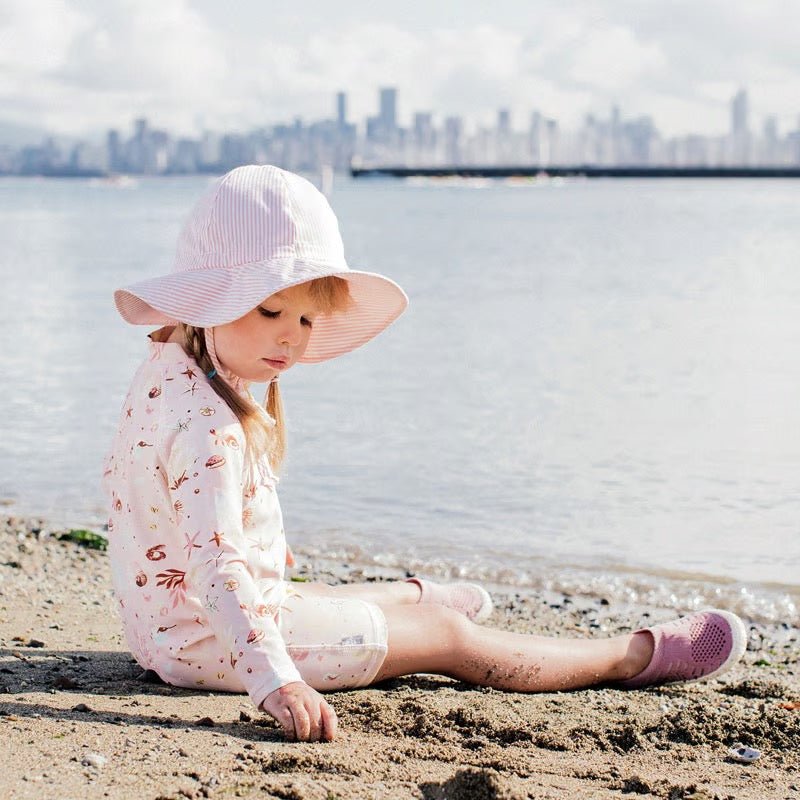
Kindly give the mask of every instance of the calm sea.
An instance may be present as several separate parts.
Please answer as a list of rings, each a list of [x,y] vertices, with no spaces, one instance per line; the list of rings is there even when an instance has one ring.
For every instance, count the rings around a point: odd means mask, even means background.
[[[351,265],[388,274],[406,288],[412,307],[391,330],[359,351],[330,363],[296,367],[282,383],[290,421],[290,459],[281,481],[289,540],[301,551],[369,567],[376,564],[516,584],[687,606],[715,602],[760,617],[798,623],[800,599],[800,211],[796,181],[576,181],[540,183],[424,183],[339,180],[332,193]],[[122,284],[167,271],[182,220],[208,178],[143,179],[123,188],[78,181],[5,179],[0,182],[0,265],[3,289],[0,362],[5,430],[0,439],[0,495],[11,513],[41,515],[69,525],[101,525],[105,519],[98,475],[132,371],[143,354],[145,329],[128,328],[116,315],[110,293]]]

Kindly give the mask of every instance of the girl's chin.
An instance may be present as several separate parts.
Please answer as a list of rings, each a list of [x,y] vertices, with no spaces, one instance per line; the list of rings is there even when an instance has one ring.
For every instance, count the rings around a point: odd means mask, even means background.
[[[269,383],[278,376],[280,372],[276,370],[266,370],[257,377],[250,379],[250,382],[257,383]]]

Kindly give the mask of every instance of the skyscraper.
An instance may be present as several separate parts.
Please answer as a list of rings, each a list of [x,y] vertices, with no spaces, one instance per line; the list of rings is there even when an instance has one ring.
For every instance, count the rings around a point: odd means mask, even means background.
[[[748,126],[748,100],[747,93],[744,89],[740,89],[734,97],[731,103],[731,133],[734,138],[738,138],[747,135],[749,131]]]
[[[347,123],[346,119],[347,115],[347,97],[345,92],[337,92],[336,97],[337,119],[337,125],[339,129],[343,129]]]
[[[509,109],[502,109],[497,112],[497,133],[501,136],[509,136],[511,132],[511,115]]]
[[[391,87],[380,89],[380,106],[379,117],[381,126],[387,134],[394,131],[397,127],[396,106],[397,92],[396,88]]]
[[[750,159],[750,134],[748,124],[748,100],[745,89],[740,89],[731,101],[731,128],[729,157],[734,164],[748,164]]]

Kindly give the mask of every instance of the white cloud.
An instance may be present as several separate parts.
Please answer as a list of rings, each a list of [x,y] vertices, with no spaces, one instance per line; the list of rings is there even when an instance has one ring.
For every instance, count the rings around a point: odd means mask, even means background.
[[[646,81],[650,75],[663,69],[666,62],[660,47],[655,43],[647,44],[640,42],[630,28],[614,25],[595,30],[582,47],[576,47],[569,77],[577,83],[587,87],[622,94]]]
[[[43,122],[55,130],[78,132],[125,125],[140,114],[177,132],[196,132],[197,122],[213,128],[244,128],[302,117],[316,119],[333,114],[333,92],[344,89],[349,94],[352,120],[376,112],[378,87],[398,86],[400,113],[407,122],[416,109],[488,119],[501,107],[509,107],[520,126],[534,109],[573,126],[585,112],[605,114],[616,103],[626,116],[652,115],[665,132],[722,132],[727,128],[729,99],[740,85],[749,88],[753,112],[780,114],[783,125],[796,124],[800,103],[800,51],[795,42],[800,25],[800,4],[790,0],[676,0],[666,5],[636,0],[577,0],[569,5],[552,1],[494,0],[490,15],[479,0],[458,0],[459,16],[447,2],[428,13],[412,3],[400,16],[380,4],[343,0],[334,6],[315,0],[306,14],[273,11],[261,0],[244,0],[223,7],[212,0],[39,0],[1,0],[0,13],[0,117],[23,123]]]
[[[87,18],[76,10],[65,0],[5,0],[0,7],[0,74],[34,75],[44,70],[56,68],[64,63],[70,42],[89,22]]]

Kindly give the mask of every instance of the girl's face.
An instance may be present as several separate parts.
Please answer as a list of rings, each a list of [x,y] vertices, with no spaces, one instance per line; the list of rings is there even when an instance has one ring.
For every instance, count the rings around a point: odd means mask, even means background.
[[[239,319],[214,328],[214,339],[217,355],[221,364],[245,381],[264,383],[294,365],[303,354],[307,346],[316,312],[305,288],[301,285],[289,288],[270,296],[251,311]]]

